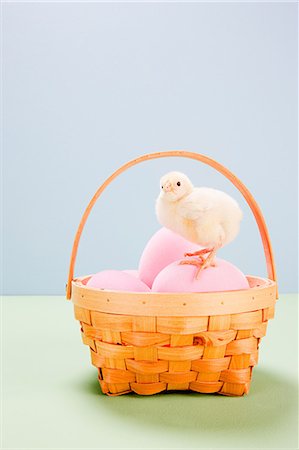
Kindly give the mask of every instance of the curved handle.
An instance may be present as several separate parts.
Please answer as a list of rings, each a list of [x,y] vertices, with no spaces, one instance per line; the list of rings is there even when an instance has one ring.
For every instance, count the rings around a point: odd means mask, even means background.
[[[77,253],[79,243],[82,232],[88,217],[96,201],[106,188],[116,177],[129,168],[142,162],[148,160],[167,157],[183,157],[193,159],[204,163],[214,168],[232,182],[242,194],[252,211],[257,223],[263,244],[266,261],[268,276],[269,279],[276,281],[276,273],[273,252],[269,235],[265,221],[261,211],[257,203],[249,191],[241,181],[231,172],[224,166],[212,159],[204,155],[193,152],[181,151],[168,151],[164,152],[160,152],[143,155],[126,163],[112,174],[98,189],[89,203],[82,217],[75,236],[70,262],[66,296],[69,300],[71,297],[71,284],[73,279],[74,269]]]

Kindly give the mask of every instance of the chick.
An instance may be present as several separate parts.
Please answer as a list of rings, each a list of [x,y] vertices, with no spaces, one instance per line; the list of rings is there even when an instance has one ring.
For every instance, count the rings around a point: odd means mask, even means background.
[[[195,188],[189,179],[185,174],[178,172],[170,172],[162,177],[160,181],[161,190],[156,202],[156,212],[158,220],[162,225],[182,236],[188,240],[201,246],[200,250],[194,253],[186,253],[185,256],[198,257],[193,259],[188,259],[181,261],[181,264],[191,264],[197,266],[196,279],[203,268],[215,265],[215,257],[217,250],[232,241],[238,234],[243,213],[236,201],[224,192],[214,189],[205,187]]]

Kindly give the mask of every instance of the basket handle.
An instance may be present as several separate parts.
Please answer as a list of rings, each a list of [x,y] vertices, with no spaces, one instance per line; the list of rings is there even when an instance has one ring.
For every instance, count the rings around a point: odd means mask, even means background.
[[[224,166],[212,159],[204,155],[193,152],[181,151],[166,151],[143,155],[126,163],[118,169],[109,177],[105,181],[98,189],[89,203],[82,217],[75,236],[71,255],[67,285],[66,290],[66,295],[67,299],[71,299],[71,286],[74,273],[74,269],[77,253],[79,243],[82,232],[88,217],[94,205],[99,197],[107,187],[115,178],[128,169],[144,161],[167,157],[181,157],[193,159],[199,161],[212,167],[222,174],[236,186],[245,199],[252,211],[257,223],[261,237],[265,255],[268,275],[269,279],[276,281],[276,273],[273,252],[269,235],[265,221],[261,211],[257,203],[252,195],[242,182],[231,172]]]

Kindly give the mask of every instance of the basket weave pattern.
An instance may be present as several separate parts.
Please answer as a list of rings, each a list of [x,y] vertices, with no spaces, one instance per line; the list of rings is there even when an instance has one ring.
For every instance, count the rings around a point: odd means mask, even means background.
[[[127,393],[132,391],[144,395],[150,395],[166,390],[189,390],[205,393],[215,393],[239,396],[249,392],[252,370],[258,360],[258,349],[261,338],[266,334],[268,320],[274,317],[274,306],[246,313],[196,317],[148,317],[111,314],[88,310],[75,305],[75,318],[80,321],[83,342],[90,347],[92,364],[98,368],[98,376],[102,391],[109,395],[118,395]]]

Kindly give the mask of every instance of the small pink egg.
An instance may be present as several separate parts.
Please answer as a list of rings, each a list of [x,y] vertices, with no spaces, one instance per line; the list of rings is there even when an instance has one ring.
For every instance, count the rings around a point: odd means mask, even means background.
[[[144,283],[140,280],[131,274],[126,273],[122,271],[114,270],[105,270],[95,274],[89,279],[87,283],[87,287],[102,289],[122,291],[139,292],[149,292],[150,288]]]
[[[216,258],[216,266],[203,269],[196,280],[195,276],[197,269],[194,265],[180,265],[179,260],[169,265],[160,272],[155,279],[152,288],[152,292],[212,292],[234,290],[248,289],[249,285],[245,275],[235,266],[229,262],[221,259]]]
[[[139,264],[139,278],[150,287],[151,287],[155,278],[161,270],[173,262],[184,258],[184,253],[197,251],[202,247],[188,241],[179,235],[166,228],[162,228],[156,232],[148,242],[142,253]]]
[[[138,270],[132,269],[126,269],[128,270],[123,270],[123,272],[131,275],[137,278],[139,278],[139,274]]]

